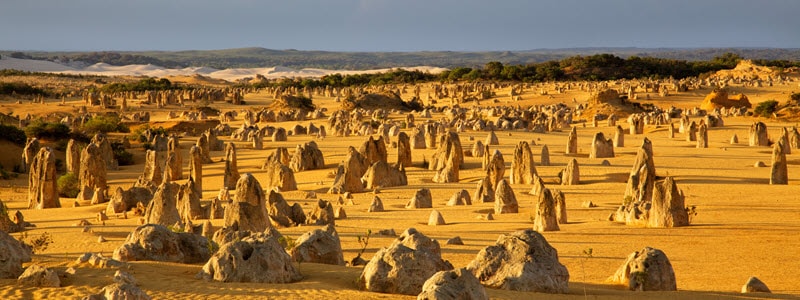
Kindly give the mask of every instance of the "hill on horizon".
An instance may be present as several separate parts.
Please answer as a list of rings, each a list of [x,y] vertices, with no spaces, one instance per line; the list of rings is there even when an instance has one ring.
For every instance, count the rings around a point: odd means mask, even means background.
[[[104,51],[100,52],[80,51],[0,51],[2,55],[19,58],[55,61],[72,64],[87,65],[102,63],[118,66],[136,64],[151,64],[171,68],[200,67],[208,67],[217,69],[283,66],[293,68],[311,68],[357,70],[411,66],[429,66],[446,68],[463,67],[479,67],[495,60],[507,65],[521,65],[559,60],[574,56],[585,56],[599,54],[610,54],[624,58],[635,56],[685,60],[690,61],[710,60],[726,53],[734,53],[746,59],[755,59],[800,61],[800,49],[764,48],[639,48],[632,47],[616,48],[586,48],[538,49],[519,51],[494,51],[472,52],[450,51],[386,52],[344,52],[288,49],[279,50],[255,47],[215,50],[153,51]]]

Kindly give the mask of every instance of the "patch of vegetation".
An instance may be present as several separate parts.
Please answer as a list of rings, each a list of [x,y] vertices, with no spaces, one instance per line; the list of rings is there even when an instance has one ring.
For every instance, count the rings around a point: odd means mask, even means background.
[[[8,180],[18,178],[19,174],[11,172],[6,171],[3,167],[4,166],[0,165],[0,179],[4,180]]]
[[[22,130],[15,126],[7,125],[0,124],[0,138],[11,142],[17,145],[21,146],[25,145],[27,139],[25,131]]]
[[[129,137],[134,141],[138,141],[143,143],[148,142],[145,133],[147,130],[151,130],[154,134],[154,135],[158,135],[162,134],[166,136],[168,134],[167,130],[160,126],[156,128],[152,128],[149,124],[145,124],[135,129]]]
[[[47,232],[43,232],[42,234],[37,237],[28,237],[27,232],[22,232],[18,240],[23,244],[31,248],[33,254],[41,253],[47,249],[51,243],[53,243],[52,235]]]
[[[278,240],[279,244],[288,252],[289,251],[296,246],[296,241],[293,239],[289,237],[285,236],[281,236]]]
[[[128,126],[122,123],[119,117],[111,115],[107,115],[105,116],[101,115],[93,117],[84,123],[81,129],[88,134],[104,133],[113,132],[121,132],[126,133],[131,131]]]
[[[111,146],[114,158],[118,161],[118,165],[121,166],[133,165],[135,162],[133,158],[133,154],[129,152],[123,147],[123,143],[119,142],[111,142]]]
[[[4,203],[2,202],[0,202],[0,217],[8,218],[8,210]]]
[[[764,101],[759,103],[754,109],[754,114],[764,117],[767,117],[773,114],[776,110],[778,105],[778,101],[774,100],[767,100],[769,101]]]
[[[365,236],[358,235],[357,238],[358,243],[362,246],[359,252],[356,257],[353,258],[350,263],[351,266],[358,265],[360,261],[361,262],[363,261],[362,256],[366,249],[368,245],[372,231],[368,229]]]
[[[689,224],[692,224],[694,219],[697,215],[698,214],[696,206],[692,205],[693,206],[687,206],[685,209],[688,215],[688,220]]]
[[[175,233],[184,233],[185,231],[183,227],[182,226],[174,225],[169,225],[167,226],[166,226],[169,230]]]
[[[800,92],[795,92],[797,93],[793,93],[790,95],[790,99],[793,101],[800,102]]]
[[[66,139],[70,137],[70,128],[66,125],[61,123],[57,123],[47,122],[41,119],[37,119],[32,122],[24,129],[25,133],[28,137],[35,137],[41,139],[58,140],[62,139]]]
[[[79,185],[79,179],[77,175],[71,172],[65,174],[61,176],[57,179],[57,187],[59,196],[69,198],[76,198],[80,190]]]
[[[181,86],[175,85],[166,78],[157,79],[153,78],[146,78],[137,82],[127,83],[113,83],[105,85],[100,88],[100,91],[108,93],[135,91],[156,91],[165,90],[184,89]]]
[[[48,93],[43,89],[36,87],[30,85],[26,83],[16,82],[0,82],[0,95],[47,95]]]

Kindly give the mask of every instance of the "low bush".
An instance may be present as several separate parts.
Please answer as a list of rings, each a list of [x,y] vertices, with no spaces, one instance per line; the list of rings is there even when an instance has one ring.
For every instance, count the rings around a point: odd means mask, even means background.
[[[0,124],[0,138],[11,142],[20,146],[24,146],[27,139],[25,131],[22,130],[15,126],[7,125]]]
[[[67,125],[59,123],[53,123],[44,121],[40,119],[36,119],[23,129],[25,133],[28,137],[35,137],[41,139],[58,140],[62,139],[66,139],[70,137],[70,129]]]
[[[132,165],[135,163],[133,158],[133,154],[127,151],[123,146],[122,142],[113,142],[111,145],[114,157],[118,162],[120,166]]]
[[[121,123],[119,117],[113,116],[95,116],[86,122],[82,127],[82,131],[88,134],[104,133],[113,132],[121,132],[126,133],[130,132],[129,128],[125,124]]]
[[[57,185],[59,196],[69,198],[73,198],[77,197],[80,189],[79,184],[79,180],[78,176],[73,173],[67,173],[57,178]]]
[[[755,114],[760,116],[767,117],[769,116],[776,111],[778,105],[778,101],[774,100],[770,100],[762,102],[761,102],[754,108],[754,112]]]

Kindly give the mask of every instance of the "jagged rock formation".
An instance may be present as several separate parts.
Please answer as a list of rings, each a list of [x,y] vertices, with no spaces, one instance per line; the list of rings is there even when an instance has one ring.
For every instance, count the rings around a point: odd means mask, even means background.
[[[306,223],[312,225],[335,225],[335,214],[332,203],[328,201],[322,200],[318,200],[317,204],[310,213],[306,216]]]
[[[67,172],[74,174],[79,174],[80,168],[80,159],[81,149],[77,142],[73,139],[70,139],[67,145],[66,152],[66,159],[65,163]]]
[[[81,163],[79,175],[80,187],[80,191],[77,197],[78,200],[91,200],[96,189],[107,189],[106,166],[101,155],[99,146],[91,142],[81,153]]]
[[[289,162],[289,166],[293,171],[297,172],[309,170],[321,169],[325,167],[324,155],[313,140],[302,145],[298,145],[295,150],[294,154]]]
[[[159,185],[162,183],[163,179],[162,163],[158,161],[159,156],[157,152],[153,150],[147,150],[146,154],[146,158],[144,166],[143,173],[139,181],[151,183],[155,185]]]
[[[569,273],[564,265],[559,262],[556,249],[552,247],[540,233],[529,229],[515,232],[508,235],[501,235],[495,245],[489,246],[481,250],[476,257],[466,268],[478,278],[485,287],[518,291],[552,293],[568,293]]]
[[[113,258],[120,261],[134,261],[147,260],[184,263],[189,264],[207,261],[211,255],[208,245],[208,240],[203,236],[191,233],[177,233],[172,231],[163,225],[153,224],[146,224],[138,227],[128,236],[124,244],[114,251]]]
[[[361,180],[362,176],[366,173],[368,165],[365,165],[365,160],[363,156],[351,146],[348,150],[348,154],[345,159],[337,168],[335,175],[333,186],[330,188],[329,193],[338,194],[342,194],[346,192],[356,193],[364,191],[364,185]]]
[[[629,290],[640,291],[677,291],[677,286],[674,271],[668,258],[661,250],[649,247],[645,247],[640,251],[634,252],[628,256],[625,262],[608,281],[628,286]]]
[[[579,165],[576,159],[572,158],[574,159],[570,160],[565,169],[560,173],[561,185],[576,185],[580,184],[580,176]]]
[[[404,167],[410,167],[412,164],[412,149],[410,139],[408,135],[404,132],[399,132],[398,137],[397,148],[398,164]]]
[[[371,165],[367,170],[361,181],[365,183],[367,189],[373,189],[381,187],[385,187],[404,186],[408,184],[405,168],[401,165],[397,166],[391,166],[387,163],[383,161],[378,161]]]
[[[470,272],[464,268],[446,271],[439,271],[425,281],[422,288],[422,292],[417,297],[418,300],[433,300],[456,299],[483,300],[489,298],[484,288],[479,280]]]
[[[767,126],[762,122],[757,122],[752,124],[749,130],[749,146],[769,146],[770,142],[768,137]]]
[[[283,195],[274,190],[270,190],[267,195],[267,210],[269,218],[269,223],[276,227],[291,227],[307,223],[307,218],[302,208],[298,202],[290,206],[283,196]],[[321,220],[320,225],[328,224],[325,222],[329,219],[332,224],[333,216],[332,209],[328,210],[325,203],[324,207],[326,216],[323,217],[321,213],[317,212],[312,212],[311,215],[316,215],[315,224],[317,220]]]
[[[388,248],[381,248],[366,265],[358,282],[360,287],[368,291],[395,294],[417,295],[422,292],[422,288],[425,281],[439,271],[453,270],[453,266],[449,262],[442,259],[440,247],[438,242],[427,237],[412,227],[403,232]]]
[[[458,134],[454,132],[447,132],[440,137],[437,150],[432,157],[429,166],[429,170],[435,170],[436,172],[433,179],[434,182],[444,183],[457,182],[459,181],[459,173],[460,167],[463,162],[463,152]]]
[[[472,205],[472,203],[471,198],[469,194],[466,190],[463,189],[453,194],[447,203],[447,206]]]
[[[292,169],[284,165],[279,160],[271,160],[261,168],[266,170],[266,186],[268,189],[277,188],[281,191],[290,191],[297,190],[297,185],[294,173]]]
[[[374,139],[370,135],[367,140],[363,143],[359,149],[359,153],[363,156],[367,166],[369,166],[379,161],[388,162],[387,158],[388,154],[383,136],[379,136],[378,139]]]
[[[565,154],[569,155],[573,155],[578,153],[578,147],[577,134],[576,127],[572,127],[572,128],[568,137],[567,145],[565,150]]]
[[[237,158],[235,144],[231,142],[232,143],[228,143],[225,149],[225,165],[224,169],[223,182],[224,186],[228,189],[235,189],[238,182],[241,176],[238,170],[237,162]]]
[[[303,278],[295,266],[291,257],[280,244],[276,235],[269,232],[257,232],[237,240],[221,245],[219,250],[209,259],[197,277],[208,281],[231,282],[280,283],[287,283],[299,281]]]
[[[259,232],[263,231],[269,227],[270,223],[267,211],[264,192],[259,182],[249,173],[245,173],[239,180],[236,185],[236,199],[230,203],[224,212],[224,227],[229,227],[238,230],[247,230],[255,232]]]
[[[326,230],[318,229],[307,232],[302,235],[295,241],[295,246],[289,251],[293,260],[300,262],[318,263],[336,265],[344,265],[345,263],[338,234],[333,226],[329,225]]]
[[[780,142],[774,144],[772,154],[770,184],[775,185],[784,185],[788,184],[788,169],[785,150],[783,143],[783,141],[778,141]]]
[[[178,209],[178,200],[181,189],[180,185],[176,183],[166,182],[160,185],[153,195],[153,199],[149,203],[145,211],[144,220],[145,224],[158,224],[166,226],[172,226],[182,221],[180,213]]]
[[[189,180],[193,181],[198,192],[202,194],[203,190],[203,170],[202,163],[203,165],[201,149],[196,146],[191,147],[189,153],[190,157],[189,168]]]
[[[496,187],[495,196],[494,213],[499,214],[518,213],[519,207],[515,194],[513,190],[509,184],[505,179],[501,179],[498,183]]]
[[[56,208],[61,207],[58,195],[55,159],[55,155],[53,151],[50,147],[42,147],[33,159],[29,167],[28,204],[28,209],[37,209]]]
[[[432,208],[432,198],[431,193],[429,188],[423,188],[416,191],[414,195],[409,201],[404,208],[410,209],[411,208]]]
[[[21,243],[21,242],[4,231],[0,229],[0,278],[2,279],[19,277],[23,272],[22,264],[31,261],[32,249]]]
[[[602,132],[599,132],[594,135],[590,152],[589,158],[610,158],[614,157],[614,141],[611,139],[606,139]]]
[[[557,213],[556,202],[550,189],[544,188],[539,194],[539,196],[535,206],[533,230],[540,232],[551,231],[558,231],[560,230]]]
[[[510,184],[529,184],[533,183],[534,176],[537,174],[533,156],[530,146],[527,141],[521,141],[515,148],[513,154],[510,173]]]

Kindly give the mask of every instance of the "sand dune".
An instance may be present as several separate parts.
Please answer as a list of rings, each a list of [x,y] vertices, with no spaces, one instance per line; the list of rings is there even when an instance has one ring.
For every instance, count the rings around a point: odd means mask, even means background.
[[[327,75],[339,73],[345,75],[387,72],[392,69],[352,70],[335,70],[308,68],[296,69],[281,66],[257,68],[235,68],[220,70],[207,67],[190,67],[179,69],[172,69],[154,65],[137,65],[115,66],[104,63],[99,63],[83,68],[77,68],[49,61],[11,58],[4,56],[0,60],[0,69],[12,69],[25,71],[55,73],[112,76],[147,76],[152,77],[185,76],[198,74],[221,80],[234,81],[249,77],[261,75],[267,78],[290,78],[294,77],[309,78],[317,78]],[[417,66],[415,67],[402,67],[407,70],[416,70],[437,74],[447,69],[427,66]]]

